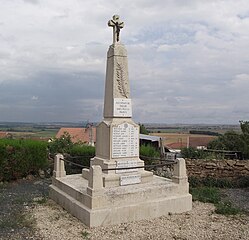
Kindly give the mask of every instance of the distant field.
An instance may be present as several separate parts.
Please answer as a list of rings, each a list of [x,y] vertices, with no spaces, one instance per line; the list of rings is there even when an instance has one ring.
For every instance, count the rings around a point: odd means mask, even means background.
[[[163,139],[163,143],[166,145],[174,143],[182,143],[183,147],[184,146],[187,144],[188,138],[193,138],[200,139],[200,142],[201,144],[201,140],[205,138],[209,140],[211,140],[217,138],[216,136],[205,135],[201,134],[197,134],[181,133],[151,133],[150,135],[162,137]]]
[[[5,131],[12,134],[14,136],[12,137],[21,138],[51,138],[55,137],[55,136],[58,131],[58,129],[24,129],[20,128],[16,129],[11,129],[13,130],[8,129],[0,128],[0,131]]]
[[[173,129],[174,128],[166,129],[149,129],[148,127],[148,130],[152,133],[187,133],[190,131],[187,129],[181,129],[177,128]]]

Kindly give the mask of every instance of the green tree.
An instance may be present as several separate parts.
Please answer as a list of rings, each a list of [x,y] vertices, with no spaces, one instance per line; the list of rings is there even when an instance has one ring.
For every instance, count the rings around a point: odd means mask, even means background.
[[[71,137],[66,131],[61,137],[56,139],[49,144],[49,151],[51,154],[64,153],[69,153],[73,145],[73,143],[71,139]]]
[[[203,150],[196,149],[192,147],[186,148],[186,147],[181,149],[181,154],[184,158],[199,159],[204,159],[210,157],[210,154],[207,152]]]
[[[139,124],[140,128],[140,134],[150,135],[149,134],[149,132],[143,124]]]
[[[238,151],[242,152],[244,158],[248,158],[249,156],[249,122],[247,121],[240,121],[241,133],[238,133],[233,131],[229,131],[224,134],[220,136],[216,139],[212,141],[208,144],[208,148],[210,149],[225,150],[234,151]]]
[[[247,158],[249,157],[249,121],[240,121],[240,125],[242,133],[242,139],[244,143],[243,147],[243,151],[242,151]]]

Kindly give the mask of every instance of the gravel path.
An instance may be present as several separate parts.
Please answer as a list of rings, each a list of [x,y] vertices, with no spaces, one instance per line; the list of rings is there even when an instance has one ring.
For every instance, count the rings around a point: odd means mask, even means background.
[[[242,215],[234,217],[228,217],[221,215],[213,214],[214,206],[211,204],[206,204],[199,202],[194,202],[192,211],[188,213],[176,214],[151,220],[146,220],[106,227],[98,227],[90,229],[85,227],[82,223],[65,211],[51,200],[50,200],[44,205],[39,205],[33,209],[32,213],[37,222],[37,229],[43,238],[49,240],[59,239],[63,240],[67,240],[71,239],[75,240],[90,239],[94,240],[117,239],[139,239],[143,240],[150,239],[185,240],[189,239],[193,240],[206,239],[222,239],[226,240],[245,239],[249,239],[249,215]]]
[[[249,188],[244,188],[246,189],[222,189],[221,191],[229,201],[230,201],[237,207],[249,212]]]
[[[29,176],[30,179],[19,180],[8,184],[0,183],[0,240],[11,239],[15,240],[28,239],[40,240],[42,238],[35,229],[35,222],[30,213],[30,209],[34,207],[36,203],[36,200],[42,199],[48,197],[48,187],[51,181],[49,179],[43,180],[39,179],[35,179],[31,176]]]
[[[193,202],[193,210],[187,213],[177,214],[166,216],[151,220],[146,220],[106,227],[88,228],[82,224],[79,220],[73,217],[51,200],[42,203],[48,194],[48,186],[51,180],[32,179],[34,180],[24,180],[5,185],[0,183],[0,239],[5,240],[9,239],[14,240],[32,239],[35,240],[80,240],[89,239],[93,240],[118,239],[139,239],[143,240],[152,239],[182,240],[209,239],[222,239],[226,240],[249,239],[249,215],[239,215],[228,217],[214,213],[214,206],[211,204],[206,204],[198,202]],[[248,210],[249,204],[249,189],[224,189],[224,194],[227,198],[241,207]]]

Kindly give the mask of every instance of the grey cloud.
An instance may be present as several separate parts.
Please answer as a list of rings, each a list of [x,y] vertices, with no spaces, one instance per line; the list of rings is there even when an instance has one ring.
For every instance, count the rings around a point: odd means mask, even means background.
[[[84,105],[80,106],[83,99],[89,99],[88,103],[94,102],[88,108],[94,110],[95,106],[94,101],[101,102],[103,98],[104,76],[87,72],[77,72],[73,74],[64,74],[57,72],[41,72],[25,82],[16,82],[10,81],[2,83],[0,87],[0,101],[2,106],[8,106],[17,113],[20,112],[19,117],[22,111],[27,113],[23,116],[28,116],[33,119],[51,119],[55,120],[56,115],[59,117],[65,118],[65,114],[70,113],[66,118],[76,122],[80,116],[80,111],[82,114],[85,110]],[[11,115],[7,112],[11,109],[6,109],[1,110],[1,116],[0,120],[6,120],[5,117]],[[94,120],[98,120],[101,119],[101,114],[92,114],[90,109],[90,113],[94,116]],[[37,96],[36,101],[32,101],[32,96]]]

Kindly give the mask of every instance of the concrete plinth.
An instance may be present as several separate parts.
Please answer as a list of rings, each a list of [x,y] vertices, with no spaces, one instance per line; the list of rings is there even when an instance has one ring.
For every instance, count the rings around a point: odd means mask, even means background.
[[[152,181],[144,183],[108,188],[101,188],[100,191],[92,192],[88,192],[88,181],[83,178],[81,174],[77,174],[59,178],[53,178],[52,184],[50,187],[50,197],[73,215],[82,221],[86,225],[90,227],[103,226],[128,222],[144,219],[149,219],[158,217],[172,213],[178,213],[191,210],[192,206],[192,197],[188,192],[188,184],[178,184],[168,179],[154,176]]]

